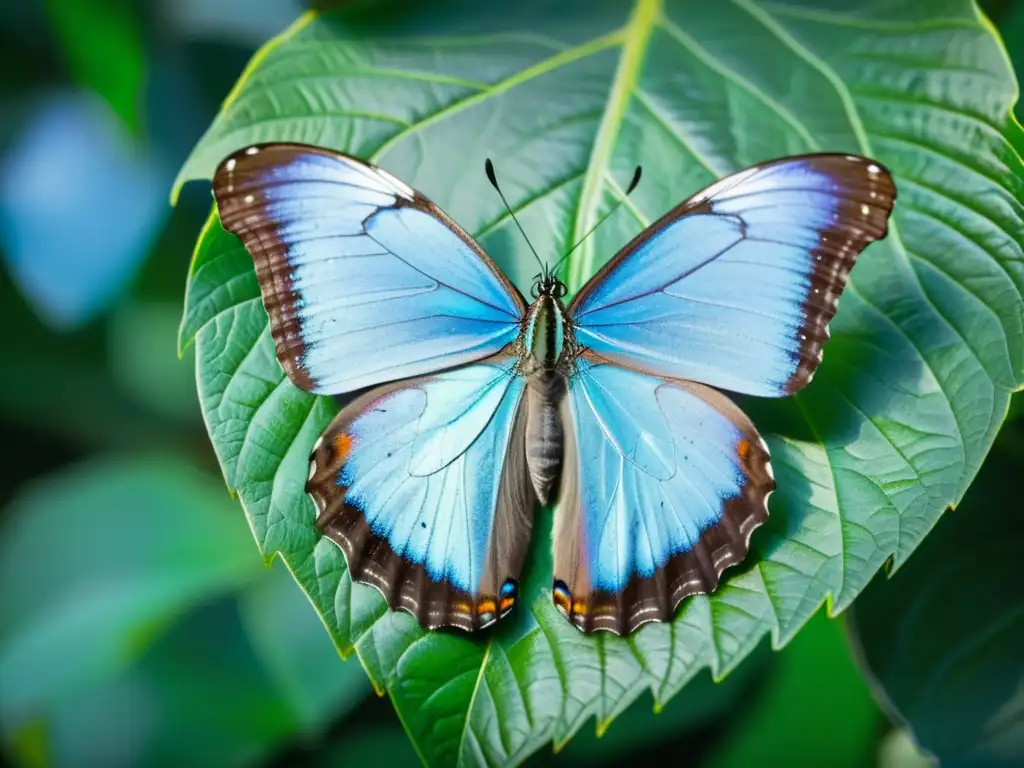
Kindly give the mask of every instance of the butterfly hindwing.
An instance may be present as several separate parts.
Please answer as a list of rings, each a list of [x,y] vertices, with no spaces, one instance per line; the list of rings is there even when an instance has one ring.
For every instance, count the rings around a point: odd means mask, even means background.
[[[290,144],[268,144],[248,148],[232,155],[219,166],[212,184],[223,228],[239,236],[253,257],[278,357],[293,383],[308,391],[334,394],[465,364],[494,354],[515,339],[525,305],[519,293],[466,233],[428,200],[386,172],[354,158],[320,148]]]
[[[353,579],[378,588],[393,609],[405,609],[429,629],[450,625],[470,631],[485,627],[508,612],[517,598],[518,581],[530,534],[535,499],[525,466],[522,410],[525,381],[515,373],[515,358],[501,356],[436,375],[381,386],[355,399],[335,418],[312,453],[308,490],[318,510],[317,527],[342,547]]]
[[[582,289],[568,309],[580,344],[603,359],[662,376],[692,380],[733,391],[762,396],[783,396],[806,386],[818,365],[836,304],[858,255],[871,242],[885,236],[896,190],[887,169],[868,159],[836,153],[780,159],[727,176],[680,205],[635,238]]]
[[[751,422],[726,396],[697,383],[668,380],[585,358],[579,361],[562,407],[566,445],[554,540],[554,604],[582,631],[607,630],[624,635],[649,621],[669,621],[685,596],[714,591],[723,570],[747,556],[751,532],[767,518],[767,499],[774,486],[767,449]]]

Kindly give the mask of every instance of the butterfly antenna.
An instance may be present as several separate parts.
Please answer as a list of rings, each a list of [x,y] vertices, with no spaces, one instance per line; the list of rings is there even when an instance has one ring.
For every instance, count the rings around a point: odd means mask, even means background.
[[[557,273],[558,268],[568,257],[572,253],[592,234],[625,202],[628,197],[636,188],[640,181],[642,173],[642,167],[638,165],[626,190],[624,196],[589,229],[559,260],[551,270],[552,273]]]
[[[507,211],[515,223],[542,269],[545,276],[549,274],[547,267],[541,259],[526,234],[506,199],[498,184],[495,174],[494,168],[491,160],[488,157],[485,161],[485,172],[488,179],[499,195]]]

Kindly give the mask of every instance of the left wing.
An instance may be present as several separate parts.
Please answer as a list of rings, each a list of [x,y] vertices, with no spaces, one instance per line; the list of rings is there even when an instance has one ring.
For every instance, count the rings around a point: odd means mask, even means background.
[[[213,188],[223,228],[239,236],[254,260],[278,358],[290,379],[303,390],[336,395],[371,385],[450,368],[492,355],[516,338],[525,305],[520,294],[474,241],[431,202],[382,169],[327,149],[293,144],[268,144],[249,147],[225,159],[214,176]]]
[[[306,489],[318,509],[317,527],[342,547],[353,579],[378,588],[393,609],[407,610],[428,630],[451,625],[471,632],[489,625],[509,612],[517,599],[518,581],[530,534],[535,499],[526,468],[522,417],[524,380],[514,372],[516,359],[498,355],[480,363],[415,380],[386,384],[359,397],[341,411],[314,447]]]
[[[867,158],[823,153],[776,160],[727,176],[678,206],[641,233],[590,280],[567,310],[580,344],[605,360],[663,376],[692,380],[733,391],[762,396],[785,396],[806,386],[818,366],[838,300],[859,253],[870,243],[885,236],[896,192],[888,170]]]
[[[561,409],[567,437],[556,521],[553,599],[560,611],[581,631],[608,630],[624,636],[648,621],[669,621],[685,596],[714,591],[723,570],[746,557],[751,532],[767,518],[767,499],[774,486],[767,449],[751,422],[726,396],[696,383],[667,380],[581,357]]]

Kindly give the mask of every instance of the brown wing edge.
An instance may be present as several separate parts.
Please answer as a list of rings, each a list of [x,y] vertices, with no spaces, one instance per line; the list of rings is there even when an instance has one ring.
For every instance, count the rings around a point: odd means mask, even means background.
[[[338,414],[315,445],[310,457],[310,475],[305,487],[318,512],[316,523],[318,530],[337,544],[343,551],[352,579],[379,590],[390,609],[408,612],[427,630],[451,627],[470,632],[482,630],[510,612],[518,598],[518,581],[529,542],[535,498],[525,468],[525,444],[521,414],[524,398],[520,401],[510,435],[508,449],[499,482],[499,499],[488,545],[488,555],[479,592],[475,595],[455,587],[445,580],[435,581],[423,565],[411,562],[396,553],[387,541],[373,533],[359,508],[345,502],[345,488],[337,483],[346,458],[337,441],[356,417],[381,397],[410,384],[407,380],[382,386],[360,396]]]
[[[751,536],[768,518],[768,500],[775,487],[767,446],[747,416],[726,396],[708,387],[690,382],[670,381],[671,385],[684,387],[708,400],[727,418],[740,427],[745,437],[748,451],[743,460],[748,481],[737,496],[726,501],[720,521],[703,530],[695,546],[672,557],[649,579],[634,575],[621,591],[588,590],[589,574],[579,544],[580,508],[575,480],[577,468],[574,429],[566,428],[566,460],[555,530],[555,575],[565,575],[566,579],[557,579],[553,587],[553,601],[561,613],[579,630],[588,634],[602,630],[625,637],[646,623],[672,621],[682,601],[695,594],[711,594],[719,586],[724,570],[744,561],[749,553]],[[563,562],[570,562],[564,574],[559,573],[560,551]],[[568,417],[571,409],[565,404],[562,412]]]
[[[823,348],[829,337],[828,324],[837,313],[839,298],[847,285],[852,270],[864,249],[873,242],[884,239],[888,234],[888,221],[894,207],[897,194],[891,174],[884,166],[869,159],[850,156],[820,156],[820,162],[839,162],[838,158],[845,158],[844,169],[848,174],[860,174],[860,185],[847,180],[851,187],[857,187],[858,197],[844,198],[839,220],[847,222],[842,226],[819,231],[819,246],[811,251],[819,266],[811,273],[809,290],[802,307],[806,319],[801,329],[802,339],[797,358],[797,367],[786,384],[783,396],[793,394],[809,384],[822,360]]]
[[[316,391],[316,385],[303,363],[306,347],[297,310],[300,298],[294,287],[291,277],[292,269],[287,259],[288,245],[280,238],[277,224],[266,215],[261,176],[267,169],[282,165],[299,150],[307,151],[313,148],[287,144],[264,144],[245,148],[234,153],[220,163],[213,177],[213,193],[219,218],[224,229],[239,238],[253,259],[265,309],[268,315],[277,358],[291,381],[303,391]]]
[[[292,269],[287,259],[288,246],[280,237],[277,224],[266,215],[262,176],[268,169],[284,165],[302,152],[359,164],[381,174],[396,186],[396,206],[411,204],[435,217],[466,243],[503,284],[519,306],[521,315],[525,313],[526,304],[522,295],[474,239],[432,202],[381,168],[349,155],[320,147],[295,143],[268,143],[253,145],[235,152],[221,162],[213,177],[213,192],[222,226],[240,239],[253,259],[265,309],[268,314],[277,357],[293,384],[306,391],[316,391],[316,385],[303,363],[306,346],[303,340],[297,308],[300,299],[291,279]]]

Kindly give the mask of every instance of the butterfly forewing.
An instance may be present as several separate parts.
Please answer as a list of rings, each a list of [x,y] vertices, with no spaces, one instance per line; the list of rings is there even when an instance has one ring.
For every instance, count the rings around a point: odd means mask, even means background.
[[[220,218],[225,229],[239,236],[253,257],[279,360],[294,384],[311,392],[334,394],[456,366],[493,355],[516,338],[525,304],[517,291],[470,237],[429,201],[381,169],[328,150],[290,143],[254,146],[229,156],[219,167],[212,182]]]
[[[668,377],[692,380],[733,391],[762,396],[782,396],[806,386],[819,364],[828,325],[857,256],[871,242],[885,236],[896,192],[888,170],[870,159],[838,154],[823,154],[780,159],[728,176],[678,206],[635,238],[587,284],[568,309],[580,344],[608,361]]]

